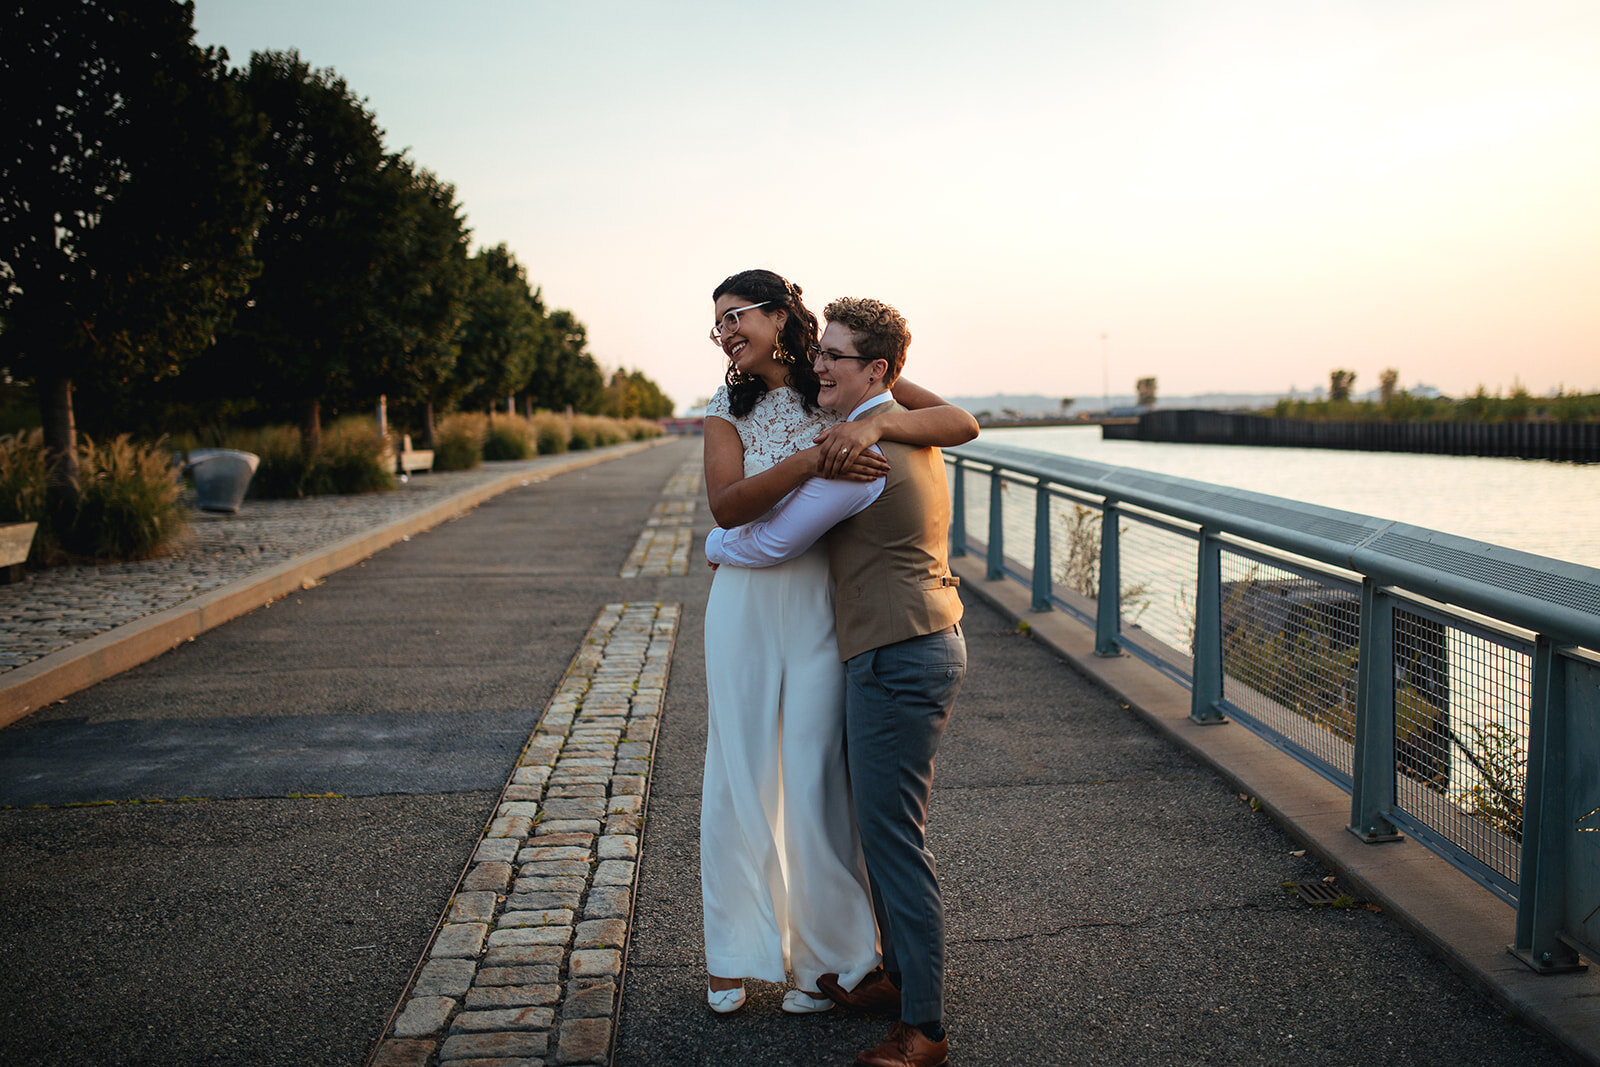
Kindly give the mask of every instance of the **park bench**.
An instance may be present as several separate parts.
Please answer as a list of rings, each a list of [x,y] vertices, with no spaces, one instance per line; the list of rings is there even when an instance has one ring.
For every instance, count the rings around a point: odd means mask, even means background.
[[[409,435],[402,435],[400,448],[395,452],[395,471],[405,477],[414,472],[424,472],[432,470],[434,451],[414,449]]]
[[[9,584],[21,580],[37,527],[37,522],[0,523],[0,584]]]

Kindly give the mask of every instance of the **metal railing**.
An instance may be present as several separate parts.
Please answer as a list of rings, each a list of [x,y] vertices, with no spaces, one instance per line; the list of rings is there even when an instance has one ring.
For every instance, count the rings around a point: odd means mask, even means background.
[[[1097,656],[1136,655],[1191,689],[1191,719],[1202,724],[1236,721],[1351,793],[1350,831],[1372,844],[1412,835],[1518,909],[1513,953],[1539,972],[1580,967],[1578,952],[1600,953],[1600,570],[1426,529],[1261,494],[1008,446],[974,443],[946,451],[952,494],[951,555],[983,551],[988,579],[1010,578],[1031,586],[1033,611],[1062,610],[1093,628]],[[969,492],[972,474],[986,477],[987,492]],[[981,545],[967,531],[987,529]]]

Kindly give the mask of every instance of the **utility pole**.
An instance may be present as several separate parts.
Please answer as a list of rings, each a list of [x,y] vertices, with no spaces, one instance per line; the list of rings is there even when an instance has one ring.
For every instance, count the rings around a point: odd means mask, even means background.
[[[1108,333],[1102,332],[1100,336],[1102,355],[1103,410],[1107,416],[1110,412],[1109,397],[1109,382],[1107,349]]]

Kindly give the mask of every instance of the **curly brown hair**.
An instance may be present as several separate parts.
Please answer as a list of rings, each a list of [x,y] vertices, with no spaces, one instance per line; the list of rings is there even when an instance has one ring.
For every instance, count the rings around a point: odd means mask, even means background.
[[[817,343],[819,332],[818,318],[803,304],[801,287],[768,270],[752,269],[729,276],[713,291],[713,302],[730,293],[749,303],[765,303],[768,313],[782,309],[788,313],[780,338],[783,348],[797,356],[786,373],[786,382],[799,393],[808,412],[817,410],[817,395],[821,387],[810,361],[809,352]],[[736,417],[745,416],[768,390],[762,378],[741,374],[730,363],[725,374],[725,382],[728,388],[730,413]]]
[[[844,325],[852,331],[854,344],[860,355],[869,359],[883,359],[889,364],[884,381],[886,386],[892,386],[897,380],[903,368],[911,337],[905,318],[894,307],[872,298],[839,298],[829,303],[824,310],[824,318],[829,322]]]

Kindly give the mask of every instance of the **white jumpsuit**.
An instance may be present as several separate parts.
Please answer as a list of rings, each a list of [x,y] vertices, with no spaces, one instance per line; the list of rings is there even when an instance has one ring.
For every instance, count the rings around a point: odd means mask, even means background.
[[[844,677],[835,639],[832,591],[825,546],[821,542],[794,560],[768,568],[748,569],[724,564],[715,574],[706,610],[705,643],[709,719],[701,814],[701,867],[707,972],[716,976],[784,982],[787,968],[800,988],[816,991],[818,975],[836,971],[844,988],[851,988],[878,963],[877,935],[857,831],[851,813],[844,745]],[[824,413],[806,414],[798,394],[787,388],[769,391],[743,419],[730,416],[724,387],[708,406],[708,417],[723,417],[736,427],[744,444],[744,472],[747,477],[812,444],[812,437],[838,420]]]

